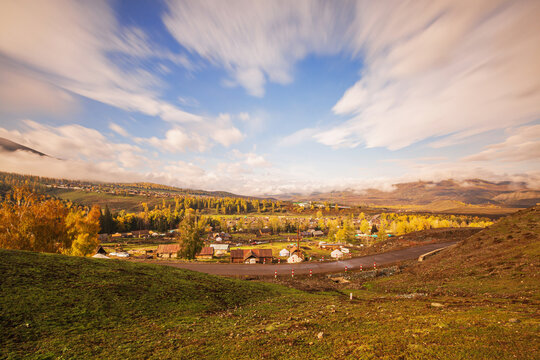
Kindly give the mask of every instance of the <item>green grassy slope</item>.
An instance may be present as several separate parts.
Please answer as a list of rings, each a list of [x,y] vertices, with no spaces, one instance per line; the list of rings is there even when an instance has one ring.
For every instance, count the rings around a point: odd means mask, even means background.
[[[82,346],[80,357],[100,353],[98,345],[116,341],[125,336],[131,341],[136,339],[135,333],[151,333],[162,326],[155,321],[166,322],[172,319],[188,322],[207,313],[223,311],[248,303],[258,301],[281,293],[271,284],[245,282],[167,267],[142,265],[113,260],[102,260],[25,252],[0,250],[0,326],[2,333],[0,344],[0,353],[14,351],[17,355],[28,354],[43,348],[64,349],[70,352]],[[92,342],[81,345],[82,338]]]

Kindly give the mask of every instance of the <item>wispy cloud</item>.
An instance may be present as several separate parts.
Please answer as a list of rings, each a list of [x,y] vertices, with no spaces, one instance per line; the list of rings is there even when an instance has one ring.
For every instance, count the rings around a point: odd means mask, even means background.
[[[524,126],[512,131],[505,141],[487,146],[484,150],[477,154],[471,155],[464,158],[465,161],[486,161],[509,162],[517,162],[532,161],[540,166],[540,125],[534,125],[530,126]]]

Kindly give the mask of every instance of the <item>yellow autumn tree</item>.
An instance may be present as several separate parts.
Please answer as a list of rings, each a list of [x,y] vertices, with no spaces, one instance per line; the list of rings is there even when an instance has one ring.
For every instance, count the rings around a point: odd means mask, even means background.
[[[100,229],[99,220],[101,213],[100,206],[94,205],[86,215],[80,208],[69,213],[66,219],[66,225],[68,229],[68,235],[72,240],[72,244],[69,253],[76,256],[86,256],[92,254],[99,245],[98,233]]]
[[[68,209],[60,200],[46,199],[38,194],[32,193],[27,187],[15,187],[11,193],[7,195],[0,207],[0,247],[9,249],[26,250],[44,252],[61,252],[72,245],[67,235],[64,219],[68,213]]]

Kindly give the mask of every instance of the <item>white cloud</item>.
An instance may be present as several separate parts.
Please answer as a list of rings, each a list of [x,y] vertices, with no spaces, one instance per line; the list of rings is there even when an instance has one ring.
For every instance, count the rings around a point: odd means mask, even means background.
[[[540,165],[540,125],[534,125],[530,126],[524,126],[517,129],[504,141],[500,143],[487,146],[484,150],[479,153],[465,157],[464,161],[486,161],[509,162],[516,162],[533,161]]]
[[[110,129],[116,133],[124,137],[128,137],[129,135],[129,134],[124,128],[119,125],[114,123],[110,123],[109,126]]]
[[[540,2],[497,2],[485,1],[479,2],[443,1],[426,3],[426,8],[418,12],[415,6],[376,5],[387,10],[370,15],[371,6],[360,3],[358,10],[365,22],[359,20],[355,39],[360,40],[366,57],[361,79],[342,96],[333,109],[336,114],[352,116],[346,122],[323,131],[315,137],[320,143],[336,147],[354,147],[364,143],[367,147],[385,147],[395,150],[432,137],[452,136],[437,141],[433,146],[450,146],[467,137],[491,130],[527,123],[540,116],[540,66],[540,49],[538,44]]]
[[[343,41],[335,41],[346,32],[341,25],[341,19],[346,18],[348,9],[345,3],[304,0],[290,1],[252,1],[248,0],[226,1],[172,1],[168,1],[169,12],[163,16],[163,20],[168,29],[180,44],[210,61],[227,69],[233,80],[228,83],[243,86],[252,96],[264,96],[264,86],[267,80],[282,84],[289,83],[292,79],[292,69],[295,62],[303,58],[309,53],[336,53],[343,45]]]
[[[139,166],[145,162],[143,151],[140,147],[124,143],[114,143],[110,141],[97,130],[88,128],[78,125],[65,125],[56,127],[52,126],[43,125],[31,120],[23,120],[21,130],[8,130],[0,127],[0,137],[3,137],[46,154],[54,158],[67,160],[96,162],[104,161],[130,168],[134,168]]]
[[[231,152],[234,157],[242,160],[242,164],[252,167],[258,167],[262,168],[266,167],[270,167],[272,165],[261,155],[257,154],[253,152],[243,153],[236,149]]]
[[[0,59],[0,108],[2,111],[16,114],[29,114],[31,115],[44,113],[57,116],[72,113],[78,106],[78,102],[67,92],[45,81],[38,78],[28,76],[20,69],[8,65]]]
[[[344,54],[362,58],[364,64],[358,82],[347,90],[333,108],[335,115],[347,117],[341,124],[321,125],[318,133],[296,133],[333,147],[384,147],[397,150],[429,138],[441,138],[432,146],[447,146],[455,144],[472,135],[527,123],[540,117],[540,47],[538,42],[540,3],[533,1],[457,1],[453,0],[404,2],[343,1],[331,3],[323,1],[211,1],[197,2],[169,0],[169,12],[163,18],[165,25],[181,45],[228,71],[232,79],[228,82],[242,86],[252,95],[263,96],[266,81],[286,83],[292,80],[294,64],[310,54],[323,55]]]

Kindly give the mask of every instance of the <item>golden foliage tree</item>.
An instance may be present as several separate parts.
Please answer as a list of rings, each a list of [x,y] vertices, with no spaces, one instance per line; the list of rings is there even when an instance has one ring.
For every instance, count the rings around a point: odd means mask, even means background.
[[[58,200],[50,199],[35,193],[24,187],[14,187],[12,192],[8,194],[0,206],[0,248],[24,250],[82,255],[88,255],[98,244],[97,234],[99,231],[99,221],[100,211],[99,207],[95,207],[87,214],[82,210]]]

